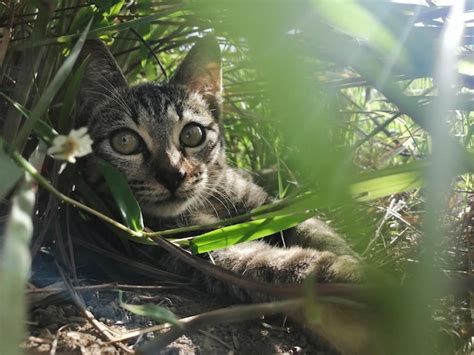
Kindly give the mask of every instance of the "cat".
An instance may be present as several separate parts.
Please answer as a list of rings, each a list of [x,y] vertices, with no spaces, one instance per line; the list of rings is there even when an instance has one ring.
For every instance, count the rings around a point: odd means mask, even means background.
[[[214,37],[207,36],[198,40],[179,66],[170,80],[164,83],[146,83],[130,87],[108,48],[99,40],[87,40],[79,60],[88,60],[77,101],[77,126],[87,126],[94,142],[92,158],[87,159],[87,174],[91,180],[100,178],[92,172],[96,156],[109,162],[125,176],[142,210],[147,225],[159,230],[183,226],[207,224],[244,213],[273,200],[268,194],[245,174],[227,163],[221,118],[222,90],[221,57],[219,45]],[[284,246],[272,244],[263,240],[246,242],[210,253],[213,263],[255,280],[279,284],[300,283],[310,274],[320,282],[358,282],[362,280],[361,261],[345,240],[322,221],[316,218],[311,218],[283,233]],[[262,296],[229,285],[226,290],[240,301],[262,301]],[[212,292],[222,292],[222,285],[209,277],[204,284]],[[339,323],[326,332],[326,339],[341,331]],[[353,344],[348,344],[349,353],[357,353]],[[340,350],[346,352],[344,342],[339,339]],[[360,341],[365,336],[361,330]]]

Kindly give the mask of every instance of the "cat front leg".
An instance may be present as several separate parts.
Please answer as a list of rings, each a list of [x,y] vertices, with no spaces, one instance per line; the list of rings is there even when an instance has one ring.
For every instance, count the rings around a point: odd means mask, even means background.
[[[359,256],[352,250],[346,240],[323,221],[314,217],[303,222],[297,226],[282,233],[284,239],[285,245],[291,249],[297,247],[307,250],[313,250],[319,258],[324,258],[324,268],[315,269],[314,275],[317,280],[323,282],[360,282],[364,279],[363,274],[363,262]]]
[[[275,284],[300,284],[309,276],[317,282],[327,283],[332,282],[357,282],[363,279],[359,260],[351,255],[338,255],[332,252],[294,246],[286,248],[273,246],[263,241],[250,241],[212,252],[211,256],[215,264],[253,280]],[[233,286],[229,285],[231,293],[237,296],[241,301],[266,301],[269,297],[237,289]]]

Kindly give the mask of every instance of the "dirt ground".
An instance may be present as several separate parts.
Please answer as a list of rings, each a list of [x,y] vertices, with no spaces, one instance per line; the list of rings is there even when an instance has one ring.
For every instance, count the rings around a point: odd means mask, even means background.
[[[64,288],[64,283],[58,282],[59,276],[53,272],[54,264],[44,268],[44,264],[33,274],[31,291],[29,295],[31,308],[29,326],[29,336],[23,345],[29,354],[120,354],[132,351],[154,337],[155,333],[149,333],[134,337],[120,343],[111,342],[110,338],[117,338],[138,329],[145,329],[157,324],[146,317],[133,314],[120,306],[118,289],[122,289],[122,301],[129,304],[157,304],[165,307],[180,318],[203,313],[215,309],[231,306],[223,300],[202,292],[192,285],[176,285],[153,283],[146,283],[146,289],[131,285],[124,286],[105,284],[99,285],[90,281],[81,281],[82,287],[78,288],[79,301],[93,317],[94,326],[87,318],[85,312],[75,305],[68,292],[44,292],[48,287],[56,289],[60,287]],[[335,354],[320,342],[310,336],[298,326],[288,321],[281,315],[269,318],[223,325],[215,324],[181,336],[160,352],[164,354],[311,354],[326,355]],[[111,334],[108,339],[107,333]]]

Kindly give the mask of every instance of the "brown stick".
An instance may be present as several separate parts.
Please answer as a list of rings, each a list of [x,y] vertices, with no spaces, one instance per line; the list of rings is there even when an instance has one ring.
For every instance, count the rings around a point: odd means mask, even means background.
[[[168,344],[180,336],[204,325],[208,325],[216,323],[231,323],[258,318],[262,316],[280,313],[285,313],[299,311],[303,306],[303,299],[296,299],[267,303],[236,306],[220,309],[197,315],[188,317],[181,319],[177,325],[172,325],[168,331],[142,346],[136,353],[142,355],[149,355],[156,354]]]

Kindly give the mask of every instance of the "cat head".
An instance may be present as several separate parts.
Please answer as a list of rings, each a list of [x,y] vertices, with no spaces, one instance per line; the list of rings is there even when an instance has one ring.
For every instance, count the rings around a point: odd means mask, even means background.
[[[217,41],[210,36],[199,40],[189,52],[170,80],[164,84],[148,83],[130,87],[119,67],[105,45],[99,40],[87,41],[81,55],[82,59],[87,58],[86,67],[78,98],[78,125],[87,125],[94,143],[93,148],[94,156],[110,162],[125,176],[145,215],[161,217],[175,217],[200,204],[226,165],[223,138],[219,122],[222,86],[220,50]]]

